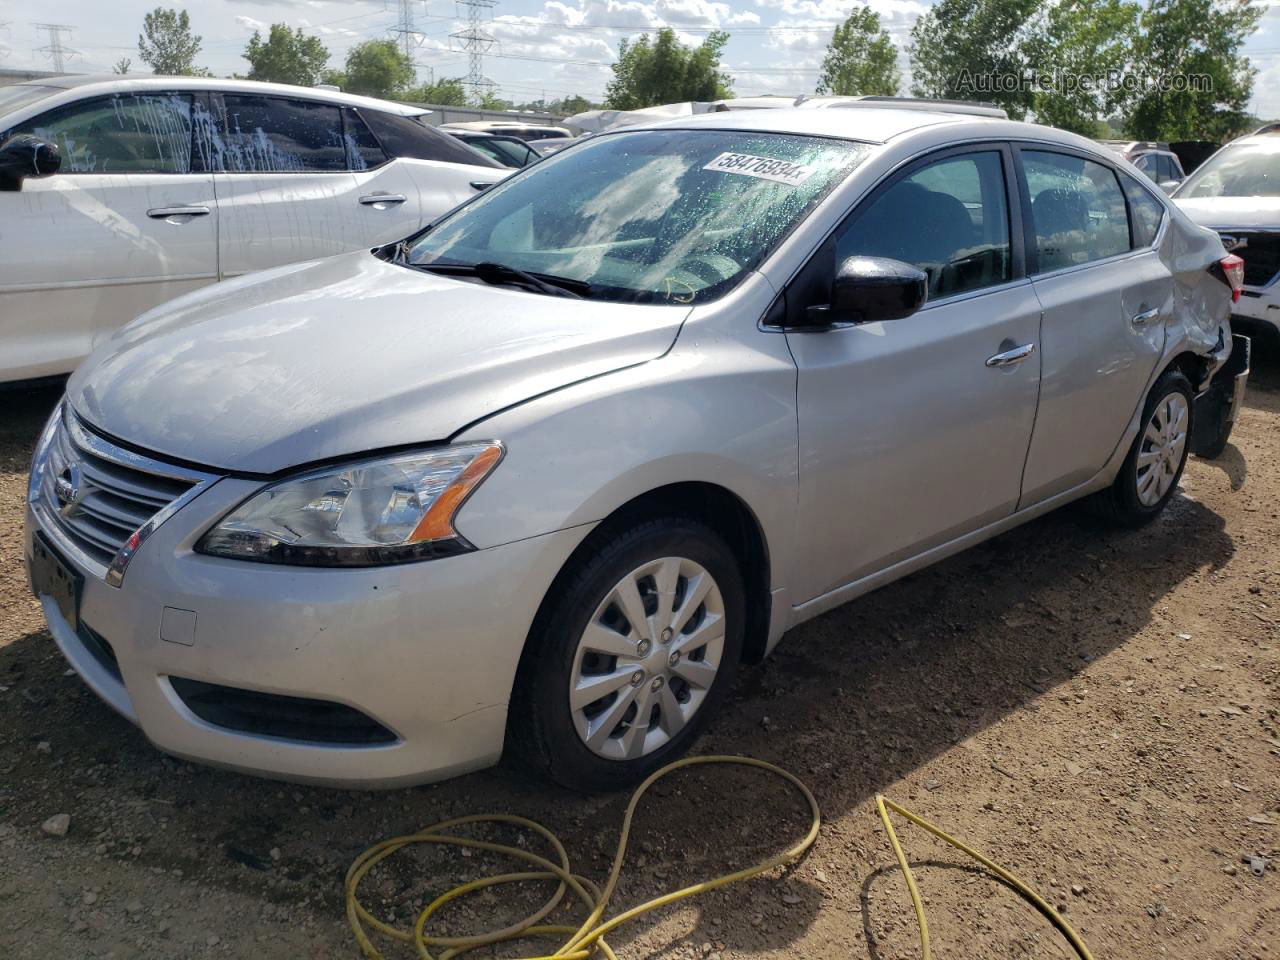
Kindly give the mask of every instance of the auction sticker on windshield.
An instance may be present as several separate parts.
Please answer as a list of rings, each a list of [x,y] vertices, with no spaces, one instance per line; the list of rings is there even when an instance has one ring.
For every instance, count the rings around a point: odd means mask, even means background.
[[[729,152],[724,152],[703,167],[707,170],[739,174],[798,186],[815,173],[815,168],[802,164],[765,157]]]

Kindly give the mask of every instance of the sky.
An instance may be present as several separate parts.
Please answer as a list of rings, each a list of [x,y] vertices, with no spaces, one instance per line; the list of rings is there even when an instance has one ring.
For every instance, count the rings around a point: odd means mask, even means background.
[[[714,28],[731,34],[722,59],[738,96],[813,93],[830,31],[852,9],[850,0],[601,0],[495,0],[483,28],[498,41],[484,60],[484,74],[496,83],[501,96],[519,102],[576,94],[601,99],[620,38],[671,25],[685,42],[698,43]],[[350,46],[372,38],[395,37],[401,0],[204,0],[187,6],[194,31],[204,39],[197,62],[221,76],[248,70],[241,54],[253,31],[280,21],[319,35],[331,53],[331,65],[339,68]],[[137,40],[144,14],[163,0],[0,0],[0,67],[50,69],[48,34],[36,24],[53,22],[74,28],[61,41],[76,53],[67,60],[68,71],[106,71],[122,57],[132,57],[134,70],[147,68],[138,61]],[[409,0],[416,26],[415,51],[420,80],[466,75],[468,56],[451,34],[464,28],[467,8],[453,0]],[[1245,48],[1261,72],[1255,82],[1253,111],[1264,118],[1280,117],[1280,0],[1254,0],[1267,8],[1259,29]],[[904,94],[909,83],[909,64],[905,52],[912,23],[929,5],[928,0],[870,0],[899,49]]]

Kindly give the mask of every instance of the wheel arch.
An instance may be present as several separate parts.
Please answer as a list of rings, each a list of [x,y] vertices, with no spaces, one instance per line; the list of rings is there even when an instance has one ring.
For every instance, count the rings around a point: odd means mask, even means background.
[[[771,562],[769,545],[762,525],[752,509],[739,495],[721,485],[705,481],[685,481],[666,484],[647,491],[621,504],[604,517],[565,561],[547,589],[532,623],[521,659],[522,670],[530,651],[532,638],[536,635],[566,574],[585,553],[629,523],[658,516],[686,517],[705,523],[724,539],[740,563],[747,607],[742,660],[748,663],[759,663],[766,655],[771,611]]]

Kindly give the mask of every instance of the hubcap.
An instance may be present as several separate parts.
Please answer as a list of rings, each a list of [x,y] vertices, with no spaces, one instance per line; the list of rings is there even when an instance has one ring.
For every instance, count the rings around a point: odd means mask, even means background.
[[[1184,457],[1188,436],[1189,407],[1183,393],[1175,392],[1166,396],[1158,403],[1145,428],[1137,459],[1136,490],[1139,503],[1150,508],[1159,503],[1172,487]]]
[[[595,754],[613,760],[638,759],[660,748],[683,729],[701,706],[718,673],[724,648],[724,606],[719,587],[706,569],[688,558],[666,557],[642,565],[623,577],[602,599],[577,645],[570,681],[569,702],[574,726],[585,745]]]

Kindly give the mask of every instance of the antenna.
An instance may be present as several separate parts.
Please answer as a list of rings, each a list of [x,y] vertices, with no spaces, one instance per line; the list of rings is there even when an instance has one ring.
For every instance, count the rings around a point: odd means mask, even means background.
[[[418,65],[414,55],[424,42],[424,34],[416,28],[415,5],[420,0],[398,0],[398,16],[396,25],[389,29],[391,33],[399,35],[399,41],[406,59],[412,63],[415,69]]]
[[[482,23],[491,16],[491,12],[499,0],[458,0],[459,4],[467,9],[467,27],[450,35],[451,39],[458,40],[469,55],[469,73],[464,82],[469,88],[474,102],[479,103],[485,94],[495,88],[496,84],[483,74],[483,55],[491,50],[497,43],[497,39],[482,28]]]
[[[37,52],[44,53],[50,57],[55,73],[61,74],[65,72],[65,61],[68,56],[76,56],[79,52],[63,45],[62,36],[65,32],[69,37],[74,28],[73,26],[47,23],[38,23],[34,25],[37,31],[44,30],[49,34],[49,43],[43,47],[37,48]]]

